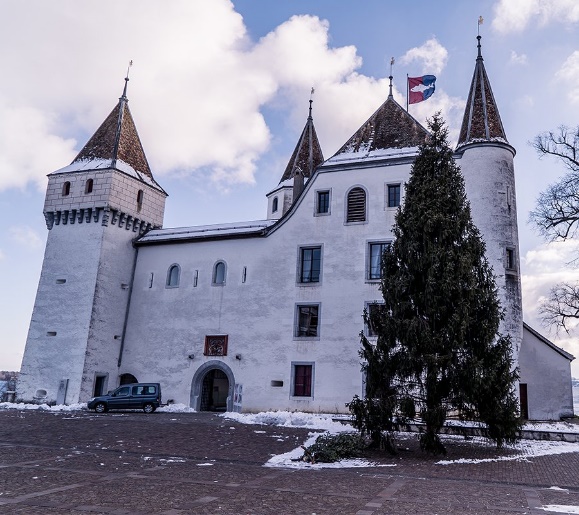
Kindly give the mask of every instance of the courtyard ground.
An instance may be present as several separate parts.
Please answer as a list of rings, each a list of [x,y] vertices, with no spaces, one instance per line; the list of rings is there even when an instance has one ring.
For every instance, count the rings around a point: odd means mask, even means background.
[[[362,515],[399,514],[512,514],[579,513],[579,444],[556,443],[573,447],[547,449],[543,455],[522,448],[500,451],[476,441],[451,438],[445,440],[449,454],[444,458],[425,455],[418,448],[415,435],[407,434],[398,442],[403,450],[396,457],[370,452],[355,467],[317,468],[279,458],[297,448],[311,437],[312,429],[287,426],[254,425],[208,413],[156,413],[150,416],[139,412],[110,413],[99,415],[84,411],[58,412],[10,409],[0,411],[0,513],[5,514],[158,514],[216,513],[233,514],[352,514]]]

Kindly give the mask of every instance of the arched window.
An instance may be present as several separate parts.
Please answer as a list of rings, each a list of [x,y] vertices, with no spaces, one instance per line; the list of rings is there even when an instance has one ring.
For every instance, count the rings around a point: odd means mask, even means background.
[[[178,287],[180,279],[180,268],[178,264],[174,264],[169,267],[167,276],[167,280],[166,287]]]
[[[272,204],[272,213],[275,213],[278,209],[278,197],[274,197]]]
[[[346,222],[362,222],[366,221],[366,193],[362,187],[354,187],[349,192],[347,196],[347,205]]]
[[[93,179],[91,178],[92,179],[88,179],[85,184],[85,194],[87,194],[92,193],[93,189]]]
[[[144,194],[143,190],[138,190],[137,197],[137,211],[140,212],[142,207]]]
[[[64,196],[68,196],[70,193],[70,183],[71,182],[67,181],[63,184],[62,195]]]
[[[214,265],[213,282],[214,285],[224,285],[226,277],[226,265],[224,261],[219,261]]]

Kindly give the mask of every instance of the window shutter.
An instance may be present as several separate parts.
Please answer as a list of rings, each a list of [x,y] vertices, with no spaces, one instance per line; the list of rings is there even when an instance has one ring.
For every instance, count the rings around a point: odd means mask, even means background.
[[[364,190],[359,187],[355,187],[348,193],[347,210],[347,215],[346,222],[362,222],[366,220],[366,195]]]

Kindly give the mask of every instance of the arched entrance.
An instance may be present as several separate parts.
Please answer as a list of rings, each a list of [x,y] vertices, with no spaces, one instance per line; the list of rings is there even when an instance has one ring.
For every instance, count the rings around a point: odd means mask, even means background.
[[[125,373],[120,376],[120,385],[138,383],[138,382],[137,378],[133,375],[129,373]]]
[[[233,411],[233,396],[235,381],[232,371],[227,365],[220,361],[214,360],[206,363],[199,368],[194,375],[192,382],[190,406],[198,411]]]

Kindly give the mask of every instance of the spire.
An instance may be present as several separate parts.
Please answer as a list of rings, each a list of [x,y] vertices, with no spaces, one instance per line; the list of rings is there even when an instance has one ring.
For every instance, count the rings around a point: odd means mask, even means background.
[[[386,100],[358,130],[338,151],[335,156],[340,154],[361,153],[366,154],[372,151],[386,149],[397,149],[417,147],[423,143],[428,135],[428,131],[402,107],[394,99],[391,92]]]
[[[497,141],[508,143],[498,110],[484,65],[481,48],[481,35],[478,36],[476,64],[464,115],[457,148],[470,143],[485,141]]]
[[[143,149],[135,124],[128,106],[127,87],[129,79],[128,70],[122,94],[118,103],[105,120],[89,140],[71,164],[94,161],[96,168],[103,168],[102,161],[110,161],[109,167],[124,170],[127,165],[144,176],[158,186],[153,176]]]
[[[313,101],[310,97],[309,104],[309,115],[304,128],[292,155],[284,172],[281,178],[280,183],[293,178],[298,174],[305,179],[310,178],[315,170],[324,160],[320,144],[314,126],[312,114],[312,105]],[[312,87],[312,95],[314,90]]]

